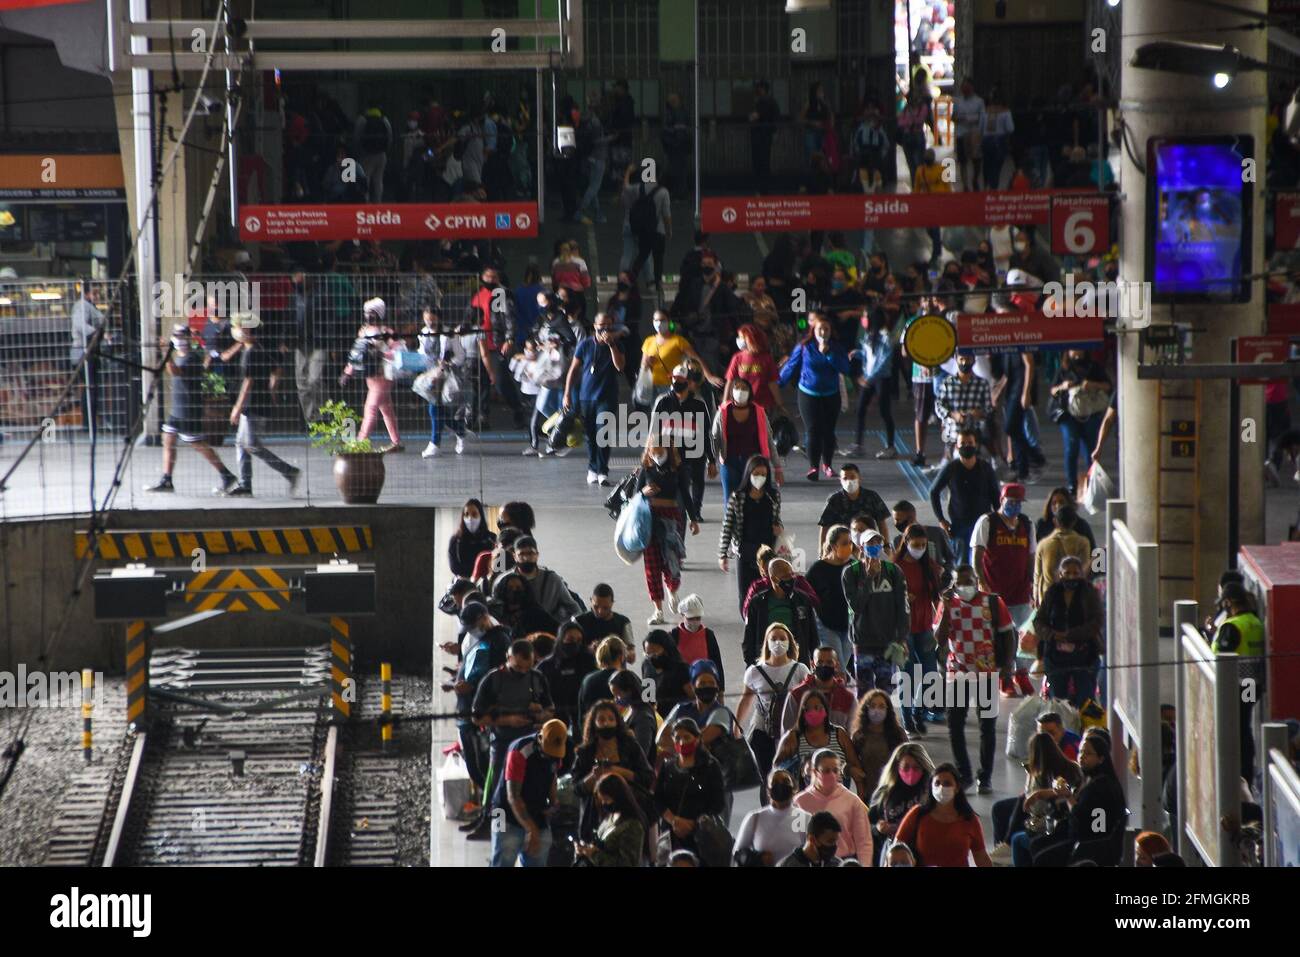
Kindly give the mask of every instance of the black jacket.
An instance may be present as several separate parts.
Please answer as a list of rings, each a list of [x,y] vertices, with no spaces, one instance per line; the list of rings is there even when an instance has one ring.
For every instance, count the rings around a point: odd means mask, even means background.
[[[654,815],[653,798],[654,772],[642,748],[629,733],[618,740],[618,765],[631,771],[635,777],[629,784],[634,796],[644,812],[652,819]],[[583,782],[596,766],[596,744],[584,744],[577,748],[572,774],[574,783],[581,795],[581,819],[580,830],[583,840],[590,840],[594,834],[598,816],[595,811],[592,793],[583,786]]]
[[[482,552],[491,550],[495,545],[496,537],[493,533],[481,529],[477,534],[459,533],[451,536],[448,547],[449,564],[452,574],[460,578],[471,578],[476,557]]]
[[[945,488],[951,489],[946,516],[949,523],[959,528],[973,526],[980,516],[998,508],[1000,492],[999,482],[992,465],[982,457],[973,468],[967,469],[957,457],[942,466],[930,490],[931,504],[936,516],[943,522],[945,515],[941,495]]]
[[[768,604],[772,591],[771,581],[761,580],[758,588],[750,597],[742,647],[742,654],[746,665],[752,665],[758,660],[766,630],[770,622]],[[812,650],[816,648],[818,643],[815,609],[811,601],[796,588],[791,587],[789,596],[793,617],[791,631],[799,647],[799,661],[810,666]]]
[[[594,656],[584,648],[570,659],[562,658],[558,646],[556,652],[540,663],[536,668],[546,677],[556,708],[556,716],[574,728],[578,728],[580,691],[585,678],[598,669]]]
[[[1046,591],[1033,619],[1035,630],[1040,637],[1038,655],[1047,667],[1084,667],[1093,665],[1102,653],[1101,637],[1104,620],[1102,604],[1096,589],[1083,580],[1077,587],[1075,598],[1068,607],[1065,601],[1065,585],[1058,581]],[[1042,637],[1047,629],[1064,633],[1065,637],[1062,641]],[[1073,650],[1064,652],[1059,646],[1063,642],[1074,645]]]

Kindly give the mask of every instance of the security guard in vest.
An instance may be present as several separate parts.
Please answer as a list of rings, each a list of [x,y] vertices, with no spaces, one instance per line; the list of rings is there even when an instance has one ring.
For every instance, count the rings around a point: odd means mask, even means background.
[[[1211,647],[1215,653],[1235,653],[1240,656],[1241,698],[1241,774],[1253,786],[1255,770],[1255,746],[1252,724],[1253,707],[1263,691],[1266,673],[1264,625],[1257,614],[1254,598],[1241,583],[1229,582],[1221,590],[1220,609],[1226,614],[1213,639]]]

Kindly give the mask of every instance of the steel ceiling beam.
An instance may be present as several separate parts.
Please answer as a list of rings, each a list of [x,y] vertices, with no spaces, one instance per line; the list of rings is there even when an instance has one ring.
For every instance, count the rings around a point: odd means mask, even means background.
[[[559,37],[558,21],[513,19],[473,20],[384,20],[248,20],[245,38],[252,40],[307,40],[311,39],[340,40],[375,39],[407,40],[415,38],[480,38],[491,41],[494,29],[505,29],[507,37]],[[199,20],[133,22],[128,27],[127,34],[158,40],[172,39],[188,48],[194,30],[208,31],[211,23]]]
[[[547,69],[557,65],[555,53],[428,52],[408,51],[397,52],[325,51],[257,51],[255,56],[219,53],[213,57],[213,70],[237,69],[240,61],[256,70],[308,71],[339,70],[376,71],[468,70],[474,71],[524,70]],[[124,65],[137,69],[171,71],[173,63],[182,72],[201,70],[206,57],[197,53],[147,53],[123,55]]]

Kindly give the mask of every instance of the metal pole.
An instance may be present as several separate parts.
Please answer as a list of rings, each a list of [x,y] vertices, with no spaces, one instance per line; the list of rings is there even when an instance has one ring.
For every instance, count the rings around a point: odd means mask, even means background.
[[[1278,867],[1275,841],[1273,836],[1276,825],[1274,810],[1275,799],[1271,796],[1277,791],[1270,772],[1271,755],[1274,750],[1278,751],[1283,758],[1287,755],[1289,730],[1287,724],[1268,722],[1261,725],[1260,747],[1259,752],[1261,756],[1262,786],[1260,797],[1263,810],[1264,839],[1264,867]]]
[[[1195,630],[1197,626],[1198,605],[1195,601],[1181,600],[1174,603],[1173,613],[1174,629],[1176,759],[1175,779],[1176,789],[1176,825],[1174,839],[1174,849],[1184,860],[1188,860],[1194,848],[1186,834],[1187,822],[1187,797],[1184,785],[1187,765],[1186,760],[1188,737],[1187,726],[1192,717],[1186,713],[1186,669],[1195,665],[1186,660],[1183,650],[1183,634],[1185,625]]]
[[[86,763],[91,763],[93,759],[93,745],[92,726],[93,706],[94,674],[91,669],[82,669],[82,716],[83,720],[82,739],[83,758]]]
[[[147,403],[153,384],[153,344],[157,342],[158,333],[152,320],[152,294],[157,271],[156,252],[157,210],[150,202],[154,185],[153,126],[153,108],[151,96],[151,76],[149,70],[133,68],[131,72],[136,215],[136,227],[139,231],[137,246],[137,293],[139,309],[141,380],[141,401]],[[158,404],[147,406],[142,432],[148,442],[158,429]],[[130,0],[129,21],[139,23],[148,19],[148,0]],[[130,52],[142,54],[148,52],[148,39],[133,35],[130,40]]]
[[[238,204],[238,180],[236,132],[236,116],[233,75],[229,65],[229,58],[232,52],[230,29],[230,8],[228,3],[225,8],[225,20],[223,34],[224,51],[227,55],[227,66],[225,70],[226,104],[226,124],[230,132],[227,149],[230,224],[237,234],[239,221]]]
[[[1240,854],[1224,828],[1225,821],[1240,828],[1241,739],[1240,734],[1240,678],[1238,655],[1231,653],[1220,653],[1214,658],[1215,688],[1215,775],[1218,834],[1217,865],[1221,867],[1240,866]]]
[[[1156,664],[1159,660],[1159,617],[1158,602],[1159,580],[1158,544],[1139,544],[1137,548],[1139,608],[1138,676],[1139,700],[1138,732],[1139,744],[1141,818],[1144,829],[1155,829],[1162,817],[1160,761],[1161,757],[1159,707],[1160,703],[1159,674]]]
[[[381,732],[382,750],[386,752],[390,750],[392,744],[393,730],[391,722],[392,716],[392,697],[391,693],[392,677],[392,664],[384,661],[381,665],[381,713],[382,717]]]
[[[1241,386],[1239,379],[1232,379],[1229,383],[1229,402],[1228,431],[1226,442],[1228,455],[1227,494],[1228,505],[1227,518],[1228,525],[1227,532],[1227,567],[1234,570],[1237,566],[1237,557],[1240,536],[1239,517],[1240,495],[1240,454]],[[1233,363],[1238,362],[1238,341],[1234,337],[1230,343],[1230,358]]]
[[[700,0],[695,0],[693,25],[694,29],[694,163],[695,167],[694,188],[694,216],[697,223],[701,220],[701,155],[700,84]]]

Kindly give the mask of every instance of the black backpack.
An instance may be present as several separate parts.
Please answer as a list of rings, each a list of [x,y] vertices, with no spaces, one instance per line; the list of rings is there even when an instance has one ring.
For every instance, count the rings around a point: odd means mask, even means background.
[[[782,717],[792,681],[798,669],[798,663],[792,665],[784,682],[778,684],[773,682],[760,662],[756,662],[755,666],[758,672],[764,679],[773,692],[768,711],[761,727],[775,743],[779,742],[783,734],[782,726]]]
[[[656,184],[648,191],[643,183],[640,188],[640,193],[629,212],[629,224],[632,234],[639,239],[651,239],[658,233],[658,216],[655,206],[654,197],[661,187]]]
[[[389,131],[383,117],[367,116],[360,139],[360,144],[365,153],[377,153],[386,152],[389,147]]]

